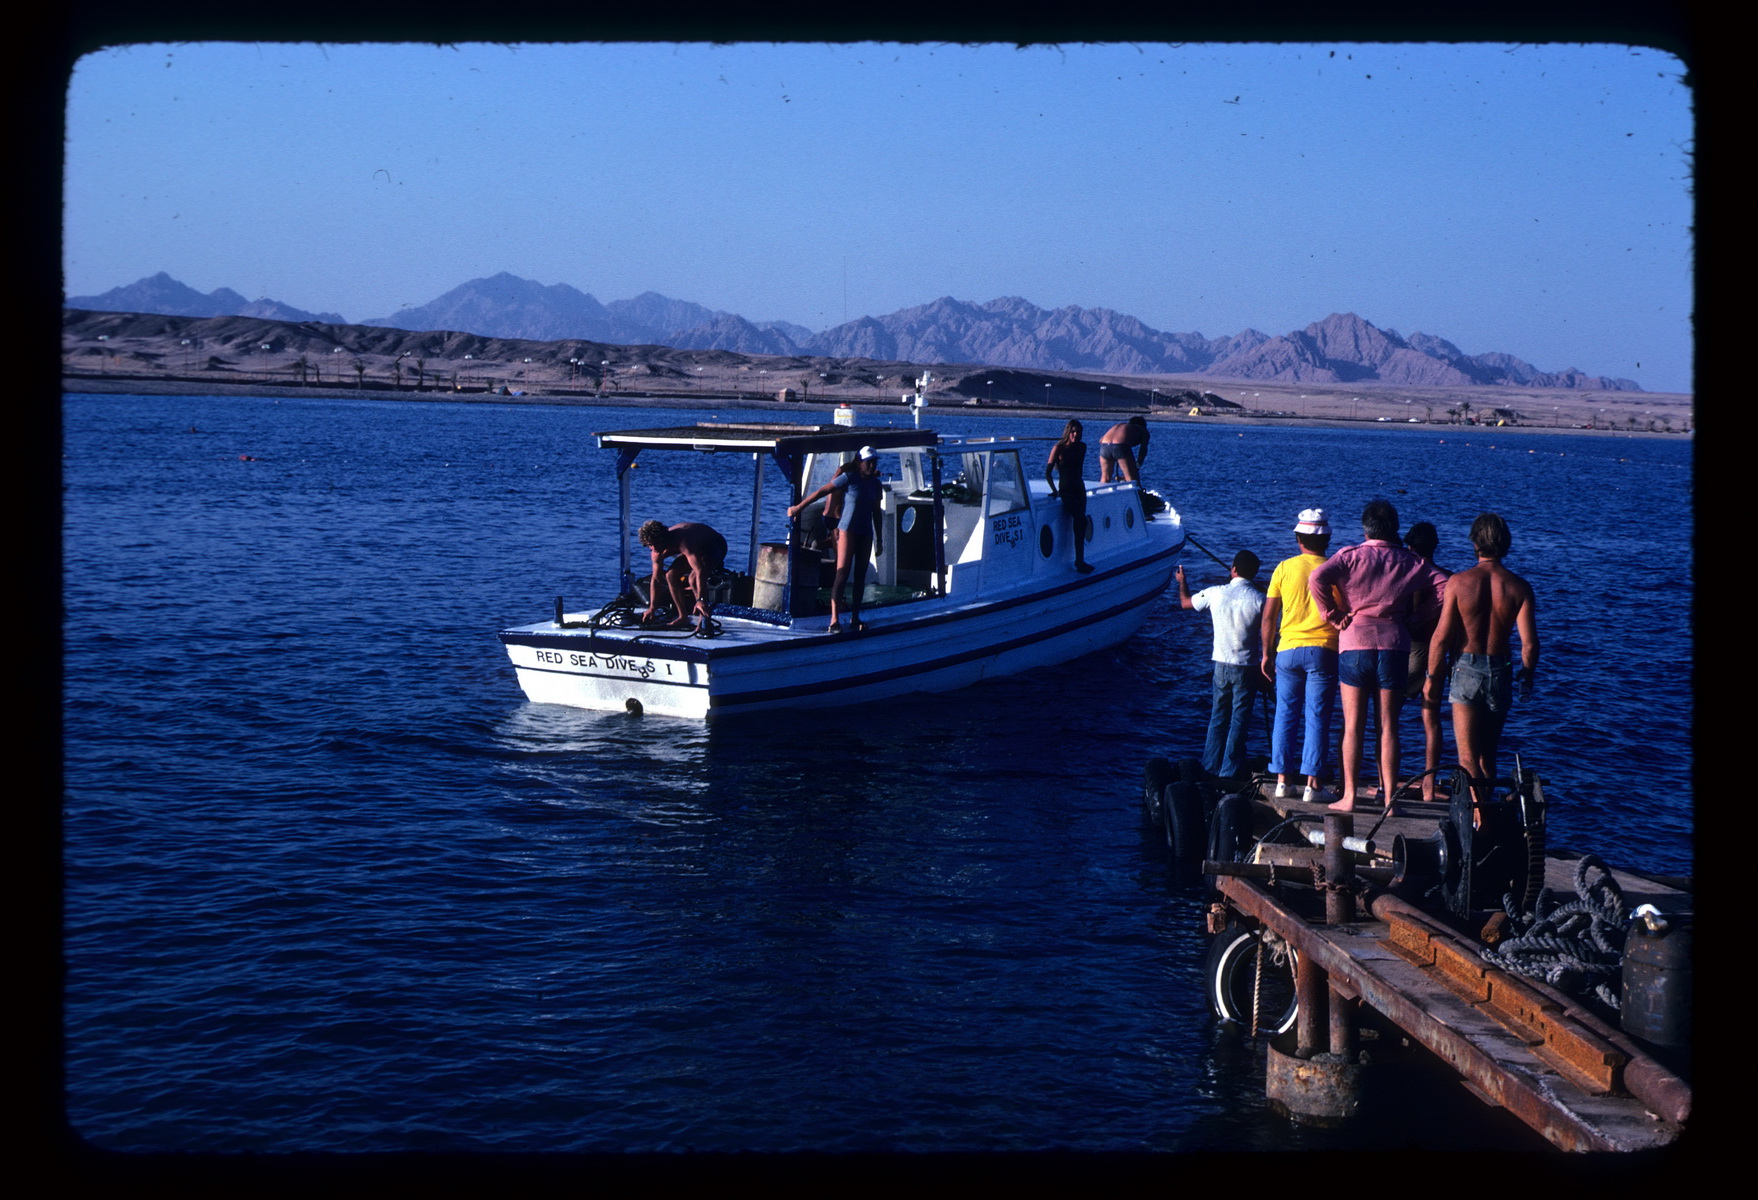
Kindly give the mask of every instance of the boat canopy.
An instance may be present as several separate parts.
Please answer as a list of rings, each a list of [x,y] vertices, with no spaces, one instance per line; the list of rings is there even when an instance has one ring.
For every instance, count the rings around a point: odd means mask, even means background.
[[[701,422],[694,425],[654,429],[601,432],[593,434],[600,448],[617,450],[615,473],[619,486],[619,568],[625,594],[631,590],[629,542],[631,520],[628,470],[642,450],[684,450],[702,453],[731,452],[752,454],[757,465],[753,481],[751,508],[751,540],[747,573],[756,575],[762,493],[762,463],[766,455],[781,470],[796,499],[801,493],[804,466],[809,455],[852,453],[870,445],[873,449],[933,448],[939,437],[931,429],[854,428],[832,425],[776,423],[723,423]]]
[[[939,440],[934,431],[925,429],[855,428],[841,426],[770,423],[704,423],[688,426],[595,433],[600,447],[637,451],[645,449],[691,450],[701,452],[736,451],[787,455],[856,451],[865,446],[881,449],[934,446]]]

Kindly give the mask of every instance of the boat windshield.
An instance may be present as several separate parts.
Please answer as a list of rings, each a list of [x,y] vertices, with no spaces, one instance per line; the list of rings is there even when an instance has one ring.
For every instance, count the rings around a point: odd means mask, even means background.
[[[991,455],[987,515],[993,516],[1027,507],[1027,492],[1017,452],[1012,450],[997,451]]]
[[[844,464],[853,460],[856,452],[847,451],[839,453],[822,453],[813,455],[800,494],[807,497],[824,485],[829,483]]]

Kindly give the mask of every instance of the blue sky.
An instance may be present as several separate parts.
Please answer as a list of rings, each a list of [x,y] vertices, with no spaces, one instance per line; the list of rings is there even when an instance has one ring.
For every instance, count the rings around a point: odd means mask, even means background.
[[[68,89],[64,262],[66,292],[91,295],[163,270],[204,292],[221,286],[360,321],[425,303],[466,280],[503,271],[617,300],[647,291],[816,329],[949,296],[1117,309],[1164,331],[1283,333],[1344,310],[1387,328],[1447,336],[1468,353],[1507,351],[1540,366],[1633,378],[1650,390],[1688,391],[1692,367],[1692,98],[1678,60],[1654,48],[1608,45],[997,45],[811,44],[361,45],[198,43],[107,48],[79,60]]]

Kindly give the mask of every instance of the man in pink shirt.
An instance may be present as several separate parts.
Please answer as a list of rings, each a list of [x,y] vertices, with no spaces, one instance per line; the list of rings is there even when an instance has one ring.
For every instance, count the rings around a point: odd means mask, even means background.
[[[1329,808],[1349,812],[1355,807],[1368,708],[1377,695],[1379,710],[1379,778],[1381,802],[1390,806],[1399,757],[1397,720],[1406,689],[1411,626],[1430,629],[1438,618],[1441,593],[1425,561],[1398,544],[1398,512],[1388,501],[1377,499],[1367,504],[1362,517],[1364,543],[1341,550],[1310,574],[1307,584],[1315,605],[1329,623],[1340,631],[1338,672],[1343,710],[1342,765],[1344,789],[1341,798]]]

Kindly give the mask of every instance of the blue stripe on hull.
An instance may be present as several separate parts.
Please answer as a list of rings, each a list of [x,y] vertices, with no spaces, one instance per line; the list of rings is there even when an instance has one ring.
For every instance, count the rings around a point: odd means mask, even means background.
[[[1032,634],[927,661],[895,667],[858,676],[847,676],[821,682],[710,697],[710,708],[728,710],[742,705],[772,702],[858,689],[994,657],[1036,643],[1052,639],[1142,607],[1160,595],[1164,587],[1151,590],[1105,610]]]

